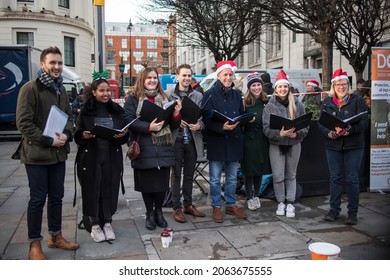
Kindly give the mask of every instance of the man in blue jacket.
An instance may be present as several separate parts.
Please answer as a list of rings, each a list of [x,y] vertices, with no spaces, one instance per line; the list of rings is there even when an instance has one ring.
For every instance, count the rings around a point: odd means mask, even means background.
[[[243,158],[243,138],[239,122],[232,124],[228,122],[222,122],[213,118],[213,109],[231,118],[241,115],[244,111],[242,96],[241,92],[233,88],[234,73],[236,69],[236,64],[232,61],[222,61],[217,64],[217,68],[216,72],[218,80],[211,89],[205,92],[202,102],[202,104],[206,103],[203,119],[206,128],[207,138],[207,157],[209,161],[210,187],[211,205],[213,208],[213,220],[218,223],[224,222],[224,218],[221,209],[222,200],[221,197],[221,181],[222,169],[225,173],[224,195],[226,202],[225,213],[243,219],[247,217],[245,212],[236,206],[236,195],[237,173],[239,165],[239,161]]]

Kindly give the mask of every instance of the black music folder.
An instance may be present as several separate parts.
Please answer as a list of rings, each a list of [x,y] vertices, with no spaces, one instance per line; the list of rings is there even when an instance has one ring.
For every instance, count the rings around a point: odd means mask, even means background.
[[[319,119],[319,123],[331,130],[335,130],[335,126],[336,127],[344,128],[353,123],[360,121],[363,117],[367,117],[369,112],[365,111],[361,112],[349,118],[342,120],[330,114],[325,111],[322,111]]]
[[[246,124],[249,122],[250,122],[257,113],[253,112],[245,113],[236,117],[232,118],[229,117],[221,113],[216,110],[213,110],[213,115],[212,115],[214,119],[225,123],[227,121],[230,123],[228,124],[233,124],[239,121],[241,126],[242,125]]]
[[[102,125],[98,125],[98,124],[93,127],[90,132],[95,135],[96,135],[96,137],[108,140],[112,140],[114,137],[114,135],[122,133],[137,119],[135,119],[133,120],[121,129],[110,128]]]
[[[277,129],[281,130],[283,126],[285,130],[286,130],[290,129],[294,127],[296,132],[297,131],[298,131],[305,128],[309,126],[312,116],[312,112],[311,112],[292,120],[287,118],[283,117],[273,114],[270,115],[270,128],[273,129]]]
[[[157,118],[157,122],[165,121],[165,125],[168,124],[170,118],[174,110],[174,108],[176,104],[176,100],[173,100],[169,102],[165,103],[163,107],[161,107],[148,100],[144,100],[140,113],[140,117],[139,119],[143,121],[151,122],[156,118]]]
[[[208,99],[206,101],[201,107],[199,106],[187,96],[184,96],[183,100],[182,101],[182,108],[180,112],[183,120],[190,124],[196,124],[198,120],[201,116],[203,112],[205,106],[211,98],[211,94]]]

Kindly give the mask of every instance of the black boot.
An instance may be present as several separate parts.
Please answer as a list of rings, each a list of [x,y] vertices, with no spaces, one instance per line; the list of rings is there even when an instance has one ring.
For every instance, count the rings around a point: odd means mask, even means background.
[[[146,214],[146,228],[149,230],[155,230],[156,228],[155,212],[153,211],[148,211]]]
[[[163,214],[162,209],[156,209],[155,212],[155,220],[157,225],[162,228],[166,228],[168,225],[168,223],[167,222],[163,216]]]

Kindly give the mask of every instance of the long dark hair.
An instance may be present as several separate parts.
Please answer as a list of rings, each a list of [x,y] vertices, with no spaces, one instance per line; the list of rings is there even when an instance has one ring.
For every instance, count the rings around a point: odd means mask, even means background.
[[[94,98],[93,91],[96,91],[99,85],[103,83],[107,83],[109,85],[108,81],[107,80],[103,78],[100,78],[93,81],[90,86],[87,86],[85,87],[83,97],[84,95],[84,100],[85,102],[93,98]]]

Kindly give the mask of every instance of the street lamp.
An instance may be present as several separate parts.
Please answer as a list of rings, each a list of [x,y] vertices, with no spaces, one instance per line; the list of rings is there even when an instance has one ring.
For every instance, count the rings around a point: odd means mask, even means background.
[[[125,67],[124,63],[123,62],[123,56],[121,56],[121,63],[119,65],[119,70],[121,74],[121,82],[120,95],[121,97],[124,96],[123,83],[123,75]]]
[[[129,71],[130,73],[130,77],[129,88],[131,87],[132,83],[132,57],[131,40],[131,33],[133,25],[131,21],[131,17],[129,20],[129,23],[127,29],[129,31],[130,35],[129,51],[130,65]]]

